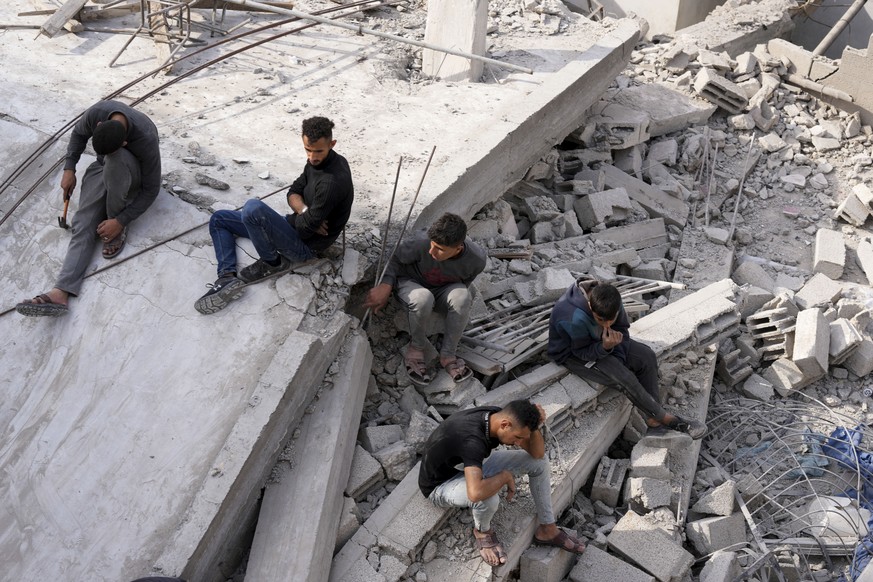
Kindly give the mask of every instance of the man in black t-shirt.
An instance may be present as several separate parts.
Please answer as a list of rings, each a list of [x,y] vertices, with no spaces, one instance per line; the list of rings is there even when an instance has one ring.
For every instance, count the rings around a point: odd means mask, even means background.
[[[581,555],[586,546],[556,526],[551,503],[550,467],[545,457],[544,439],[539,428],[546,418],[543,408],[526,400],[515,400],[502,409],[495,407],[482,407],[459,411],[447,418],[431,435],[426,443],[419,476],[419,489],[437,507],[471,507],[474,522],[473,535],[483,560],[491,566],[498,566],[506,561],[504,550],[491,526],[491,520],[499,506],[498,492],[507,486],[506,501],[511,501],[516,491],[515,478],[522,474],[528,474],[531,494],[536,507],[539,524],[534,536],[534,543],[558,547]],[[493,450],[502,444],[516,446],[523,450]]]

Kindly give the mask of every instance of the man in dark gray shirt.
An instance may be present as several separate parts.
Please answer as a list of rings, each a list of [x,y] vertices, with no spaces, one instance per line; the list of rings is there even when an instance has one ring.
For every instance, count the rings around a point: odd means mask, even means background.
[[[72,238],[58,278],[52,290],[16,305],[17,312],[31,316],[58,316],[68,312],[68,297],[78,295],[97,240],[103,241],[103,258],[111,259],[120,253],[125,243],[128,225],[148,209],[157,197],[161,182],[161,165],[158,130],[148,116],[120,102],[107,100],[98,102],[86,111],[73,129],[67,150],[61,183],[64,199],[70,199],[77,184],[76,167],[89,139],[98,158],[87,169],[82,181],[79,207],[72,220]]]
[[[457,357],[456,352],[461,336],[469,321],[472,298],[469,288],[473,281],[485,268],[487,256],[485,250],[466,236],[467,227],[462,217],[447,212],[434,222],[426,232],[422,231],[400,245],[390,261],[382,282],[368,293],[364,306],[379,312],[387,303],[394,288],[401,302],[407,307],[411,339],[405,354],[405,367],[410,380],[419,385],[426,385],[433,379],[428,362],[437,352],[426,336],[427,323],[433,310],[446,314],[446,323],[439,357],[441,365],[455,382],[461,382],[472,374],[463,359]]]

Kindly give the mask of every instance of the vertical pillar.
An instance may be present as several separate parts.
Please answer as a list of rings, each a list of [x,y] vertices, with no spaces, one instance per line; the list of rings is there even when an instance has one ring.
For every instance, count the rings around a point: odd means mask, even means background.
[[[485,55],[488,11],[488,0],[429,0],[426,23],[425,42],[434,45],[479,55]],[[429,49],[423,49],[422,72],[427,76],[438,77],[446,81],[478,81],[483,74],[483,63]]]

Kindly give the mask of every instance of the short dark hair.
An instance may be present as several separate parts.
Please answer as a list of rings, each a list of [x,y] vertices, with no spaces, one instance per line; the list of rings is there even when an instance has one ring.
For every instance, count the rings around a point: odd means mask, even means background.
[[[430,240],[440,245],[447,246],[458,246],[464,242],[467,232],[467,226],[464,220],[460,216],[450,213],[445,213],[430,226],[427,233]]]
[[[506,413],[514,419],[520,427],[526,427],[533,432],[538,428],[540,420],[540,414],[538,409],[530,400],[513,400],[500,411]]]
[[[311,142],[315,142],[325,137],[328,141],[332,141],[332,130],[335,124],[326,117],[317,116],[306,119],[302,122],[302,134]]]
[[[122,147],[124,143],[126,135],[126,130],[123,124],[117,120],[108,120],[98,124],[93,132],[92,139],[92,145],[95,152],[99,155],[105,155],[113,153]]]
[[[622,303],[621,295],[617,288],[608,283],[597,283],[589,292],[588,300],[590,308],[594,314],[606,319],[611,319],[617,316],[620,310]]]

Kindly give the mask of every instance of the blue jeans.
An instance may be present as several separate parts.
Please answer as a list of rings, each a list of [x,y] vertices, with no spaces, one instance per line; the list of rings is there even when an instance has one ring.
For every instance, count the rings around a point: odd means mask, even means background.
[[[523,474],[528,474],[531,495],[536,508],[539,524],[543,525],[555,522],[551,499],[550,465],[546,458],[536,459],[523,450],[499,450],[494,452],[482,463],[483,479],[497,474],[504,470],[509,470],[516,479]],[[436,487],[429,496],[429,500],[438,507],[470,507],[475,527],[481,532],[491,530],[491,520],[499,507],[499,498],[497,494],[479,502],[473,502],[467,497],[465,475],[460,474]]]
[[[217,271],[220,276],[237,271],[235,237],[250,238],[260,258],[270,262],[276,261],[280,254],[293,262],[305,261],[314,258],[314,253],[303,241],[295,228],[280,214],[258,199],[250,199],[244,205],[241,211],[225,210],[218,210],[211,217],[209,227],[218,263]]]

